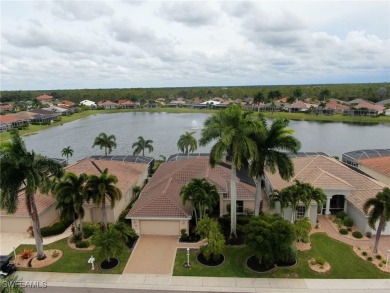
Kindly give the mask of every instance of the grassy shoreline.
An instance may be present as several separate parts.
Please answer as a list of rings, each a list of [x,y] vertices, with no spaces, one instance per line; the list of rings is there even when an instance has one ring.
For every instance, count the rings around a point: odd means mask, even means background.
[[[211,114],[219,110],[185,108],[148,108],[146,109],[126,109],[104,110],[89,110],[74,114],[70,116],[61,116],[61,121],[53,123],[50,125],[30,125],[29,129],[21,130],[20,133],[23,136],[32,135],[42,130],[53,127],[60,126],[65,123],[71,122],[77,120],[86,118],[92,115],[103,114],[109,114],[131,112],[153,112],[182,113],[202,113]],[[270,119],[285,118],[290,120],[303,121],[328,122],[337,122],[354,123],[369,124],[390,123],[390,117],[386,116],[374,117],[365,117],[347,116],[339,114],[333,115],[311,115],[303,113],[298,113],[276,112],[272,113],[268,112],[261,112],[265,117]],[[10,138],[9,132],[0,133],[0,141],[4,141]]]

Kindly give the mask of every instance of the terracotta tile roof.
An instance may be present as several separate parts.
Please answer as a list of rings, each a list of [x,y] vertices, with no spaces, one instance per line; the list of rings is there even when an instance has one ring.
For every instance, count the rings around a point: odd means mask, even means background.
[[[197,157],[183,160],[164,162],[158,169],[141,193],[140,197],[127,216],[133,218],[140,218],[144,217],[157,218],[189,218],[193,214],[190,205],[183,206],[179,195],[181,188],[193,178],[206,178],[210,183],[215,184],[219,193],[226,193],[228,198],[230,198],[230,169],[219,165],[214,168],[209,167],[208,157]],[[238,180],[237,185],[237,199],[253,199],[255,195],[255,187],[252,186]]]
[[[108,100],[104,101],[102,101],[97,104],[101,106],[108,105],[118,105],[118,104]]]
[[[21,112],[10,114],[6,116],[10,116],[15,117],[21,120],[29,120],[33,118],[39,114],[35,113],[34,113],[26,111],[21,111]]]
[[[378,105],[372,104],[367,102],[365,103],[358,103],[360,104],[356,105],[356,108],[365,108],[373,110],[380,112],[383,112],[385,109],[385,107]]]
[[[117,186],[121,191],[123,195],[133,186],[135,182],[142,173],[147,172],[148,164],[126,162],[99,160],[93,160],[102,171],[107,167],[110,174],[117,176],[118,180]],[[65,168],[65,172],[72,172],[78,175],[85,173],[89,175],[100,175],[99,171],[95,168],[89,159],[85,159]],[[48,208],[56,203],[54,196],[44,195],[38,192],[35,196],[36,203],[39,214],[40,214]],[[16,212],[13,216],[29,217],[24,198],[24,191],[20,191],[19,196],[20,200]],[[0,210],[0,215],[4,215],[6,214],[4,210]]]
[[[53,205],[54,205],[56,201],[55,200],[53,196],[49,195],[44,195],[42,194],[38,191],[35,195],[35,201],[37,208],[39,216],[40,215],[47,209]],[[26,192],[22,191],[19,194],[19,202],[15,213],[13,214],[7,214],[4,209],[0,209],[0,218],[1,216],[22,217],[29,217],[25,199],[25,193]]]
[[[23,121],[24,120],[17,117],[8,115],[0,115],[0,123],[11,123],[19,121]]]
[[[351,108],[347,105],[342,104],[335,102],[330,102],[326,104],[326,107],[332,109],[340,109],[347,110]]]
[[[8,110],[12,110],[14,107],[11,105],[5,104],[7,105],[0,105],[0,109]]]
[[[49,100],[53,99],[53,96],[47,95],[48,94],[44,94],[35,98],[38,100]]]
[[[358,163],[368,167],[374,170],[387,176],[390,176],[390,156],[386,156],[384,157],[366,158],[357,160]]]
[[[77,103],[67,100],[62,100],[59,104],[60,105],[73,106]]]
[[[313,157],[292,158],[295,168],[295,175],[290,181],[286,181],[281,178],[278,173],[273,174],[266,170],[266,175],[274,189],[280,190],[293,184],[295,180],[309,183],[325,190],[339,189],[348,191],[349,189],[351,191],[351,195],[346,199],[362,212],[363,205],[366,200],[374,196],[386,186],[384,184],[370,178],[354,171],[340,162],[333,158],[322,156],[317,156]]]
[[[292,104],[287,106],[287,108],[291,108],[304,109],[308,109],[308,108],[307,104],[302,102],[303,101],[298,101]]]

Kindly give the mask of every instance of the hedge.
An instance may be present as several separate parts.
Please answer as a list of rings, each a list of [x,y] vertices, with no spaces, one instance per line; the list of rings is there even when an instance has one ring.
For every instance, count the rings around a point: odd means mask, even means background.
[[[363,237],[362,233],[358,231],[354,231],[352,234],[354,237],[359,239]]]
[[[68,221],[64,220],[56,223],[51,226],[41,228],[41,232],[43,238],[44,237],[62,234],[72,223],[74,221]]]
[[[74,245],[78,248],[88,248],[90,245],[89,241],[80,241],[78,242]]]

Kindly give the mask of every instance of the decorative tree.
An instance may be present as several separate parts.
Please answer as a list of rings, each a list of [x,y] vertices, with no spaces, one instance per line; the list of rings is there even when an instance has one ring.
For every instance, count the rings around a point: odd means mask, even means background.
[[[139,136],[137,142],[133,143],[132,148],[135,148],[133,155],[139,155],[142,151],[142,156],[144,156],[144,153],[145,149],[148,149],[149,153],[150,153],[154,150],[152,145],[153,141],[154,140],[146,140],[141,136]]]
[[[197,141],[193,136],[193,135],[195,132],[185,132],[185,134],[181,135],[177,143],[178,149],[182,152],[187,154],[190,152],[194,153],[193,152],[197,149]]]
[[[62,149],[62,153],[61,151],[62,156],[66,156],[67,160],[67,164],[69,163],[68,160],[69,157],[73,157],[72,156],[74,152],[71,148],[70,146],[67,147]]]
[[[219,225],[217,221],[206,216],[205,218],[199,221],[196,229],[196,233],[202,238],[207,240],[207,245],[202,246],[200,249],[205,259],[208,261],[212,258],[215,262],[220,258],[222,253],[225,248],[225,240]]]
[[[115,135],[109,135],[108,137],[106,133],[100,133],[95,139],[94,143],[91,147],[98,146],[101,148],[99,149],[105,149],[105,156],[106,156],[112,152],[112,149],[117,147]]]
[[[124,248],[124,242],[122,241],[122,237],[120,233],[115,229],[111,228],[110,230],[104,231],[99,230],[95,232],[92,241],[98,251],[100,256],[105,258],[106,262],[110,262],[110,259],[116,256],[116,254],[121,252]]]

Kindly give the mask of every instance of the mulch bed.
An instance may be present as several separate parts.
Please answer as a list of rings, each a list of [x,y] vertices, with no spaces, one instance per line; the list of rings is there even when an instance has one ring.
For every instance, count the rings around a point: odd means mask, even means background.
[[[205,259],[203,254],[201,253],[200,252],[197,256],[197,260],[202,264],[207,266],[211,266],[213,267],[218,266],[224,262],[225,258],[223,254],[220,255],[218,259],[218,260],[215,261],[213,258],[211,258],[208,260]]]
[[[314,259],[316,258],[312,258],[308,260],[308,262],[310,269],[319,273],[324,273],[328,272],[331,268],[330,264],[327,262],[326,261],[324,265],[316,264],[312,265],[311,262],[316,260]]]
[[[90,244],[90,246],[86,248],[77,248],[75,243],[71,242],[72,236],[72,235],[68,237],[67,242],[67,243],[69,247],[70,248],[74,250],[88,251],[93,250],[94,250],[95,246],[96,245]],[[91,237],[87,239],[82,239],[84,240],[88,240],[91,244]]]
[[[275,266],[267,266],[263,264],[259,263],[259,258],[253,255],[247,259],[247,266],[252,270],[256,272],[263,273],[269,272],[274,269],[275,269]]]
[[[15,260],[13,261],[17,267],[28,268],[40,268],[48,266],[58,261],[63,256],[63,252],[61,250],[57,249],[54,249],[50,250],[45,250],[44,253],[46,256],[46,258],[42,260],[38,260],[36,257],[37,253],[33,252],[32,256],[28,259],[22,259],[18,254]],[[53,258],[53,253],[58,254],[58,256],[54,257]]]
[[[99,268],[102,270],[110,270],[115,268],[119,265],[120,261],[116,258],[110,258],[109,261],[105,260],[101,262]]]

